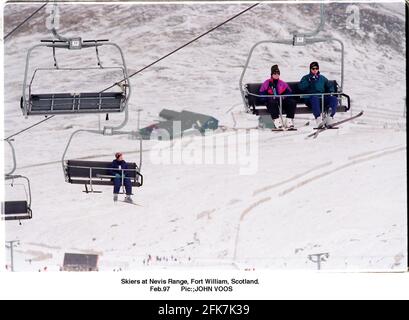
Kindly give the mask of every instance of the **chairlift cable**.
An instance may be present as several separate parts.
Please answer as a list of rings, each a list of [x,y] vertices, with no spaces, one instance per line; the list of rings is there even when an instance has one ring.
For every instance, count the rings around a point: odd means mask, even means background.
[[[55,116],[53,115],[40,121],[24,129],[23,129],[16,133],[4,139],[5,140],[7,140],[17,135],[34,127],[48,120],[49,120]]]
[[[131,77],[143,71],[159,62],[187,46],[198,40],[204,36],[214,31],[220,27],[236,18],[257,6],[260,3],[256,3],[228,19],[218,25],[214,27],[202,34],[198,36],[186,43],[169,53],[165,55],[146,66],[130,75],[129,76],[129,77],[115,83],[109,87],[101,91],[102,92],[103,92],[112,88]]]
[[[45,2],[47,3],[45,3],[38,8],[29,16],[12,30],[6,35],[4,36],[3,41],[4,41],[22,26],[28,21],[43,8],[48,4],[48,1]],[[5,140],[7,140],[35,126],[52,118],[53,116],[50,117],[45,119],[44,119],[39,122],[20,131],[4,139]]]
[[[44,7],[48,4],[48,1],[46,1],[46,3],[41,6],[37,9],[29,16],[17,26],[5,36],[4,35],[3,41],[4,41],[12,34],[23,25],[29,20],[36,14]]]

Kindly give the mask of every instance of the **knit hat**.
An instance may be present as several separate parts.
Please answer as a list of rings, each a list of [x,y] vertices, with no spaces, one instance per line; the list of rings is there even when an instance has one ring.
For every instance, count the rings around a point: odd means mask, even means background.
[[[116,153],[115,154],[115,158],[117,159],[124,154],[120,153],[122,152],[118,152]]]
[[[271,69],[271,75],[275,74],[273,73],[278,71],[279,73],[280,71],[277,64],[276,64],[272,66]]]
[[[310,68],[311,70],[314,66],[315,67],[319,68],[319,66],[318,62],[314,61],[315,62],[311,62],[310,64]]]

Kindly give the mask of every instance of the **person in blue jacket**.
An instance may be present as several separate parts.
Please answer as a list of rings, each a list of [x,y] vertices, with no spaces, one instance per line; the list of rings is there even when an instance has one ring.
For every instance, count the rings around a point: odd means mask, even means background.
[[[130,177],[131,175],[131,171],[127,171],[128,167],[127,162],[123,159],[123,155],[120,151],[115,154],[115,158],[112,162],[110,166],[111,169],[110,172],[111,175],[116,176],[113,178],[114,184],[114,188],[113,192],[114,196],[112,200],[117,201],[119,192],[122,185],[122,180],[125,187],[126,193],[125,202],[133,202],[131,197],[132,193],[132,185]]]
[[[302,77],[302,78],[299,84],[299,89],[304,93],[331,93],[336,91],[332,84],[326,77],[321,74],[319,70],[319,66],[318,62],[313,61],[310,65],[310,73]],[[321,96],[308,96],[304,98],[306,100],[306,104],[312,108],[312,112],[315,118],[318,126],[322,123],[321,117]],[[326,95],[324,98],[324,105],[325,111],[329,111],[331,109],[329,116],[325,118],[325,122],[328,126],[333,122],[333,118],[337,110],[337,106],[338,102],[336,96],[332,96]]]

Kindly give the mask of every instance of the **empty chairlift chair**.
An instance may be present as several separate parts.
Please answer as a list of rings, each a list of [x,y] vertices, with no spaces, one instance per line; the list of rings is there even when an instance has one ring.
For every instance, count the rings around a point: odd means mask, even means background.
[[[21,99],[21,108],[25,116],[36,115],[80,114],[83,113],[114,113],[124,111],[128,103],[131,89],[126,65],[123,53],[119,46],[106,40],[86,40],[82,41],[81,38],[73,38],[66,41],[56,40],[42,40],[42,43],[34,46],[30,48],[27,54],[24,80],[23,87],[23,93]],[[73,73],[85,70],[104,71],[110,69],[115,69],[121,71],[122,80],[115,87],[120,91],[107,92],[105,88],[101,88],[101,91],[91,92],[53,92],[51,88],[49,93],[37,93],[33,92],[33,82],[38,71],[52,72],[56,70],[69,72]],[[56,56],[56,49],[77,50],[83,50],[88,48],[95,48],[98,67],[70,68],[60,68],[57,63]],[[30,80],[29,79],[30,59],[32,51],[36,48],[52,48],[54,60],[54,68],[38,68],[34,70]],[[118,50],[121,58],[122,64],[119,66],[107,67],[103,67],[100,60],[98,48],[103,46],[112,46]]]
[[[32,213],[31,209],[28,204],[28,202],[24,200],[25,201],[5,201],[4,204],[4,208],[3,219],[6,220],[16,220],[31,219],[32,217]]]
[[[25,200],[11,201],[5,201],[3,205],[2,212],[2,220],[19,220],[30,219],[32,218],[31,201],[31,192],[30,183],[27,177],[19,175],[6,175],[5,180],[13,179],[17,179],[21,178],[26,180],[28,187],[28,192],[27,196]]]

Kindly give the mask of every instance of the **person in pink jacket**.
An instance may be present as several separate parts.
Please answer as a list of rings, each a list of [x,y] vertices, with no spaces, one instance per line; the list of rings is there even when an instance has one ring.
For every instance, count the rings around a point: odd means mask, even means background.
[[[282,123],[279,111],[279,98],[274,96],[292,93],[291,89],[288,84],[280,79],[280,71],[277,63],[271,67],[271,78],[267,79],[261,86],[259,91],[261,95],[266,95],[270,96],[265,98],[266,102],[266,106],[273,120],[274,124],[277,129],[285,127],[290,128],[294,128],[294,117],[296,106],[295,100],[290,97],[282,97],[282,113],[287,115],[284,123]]]

